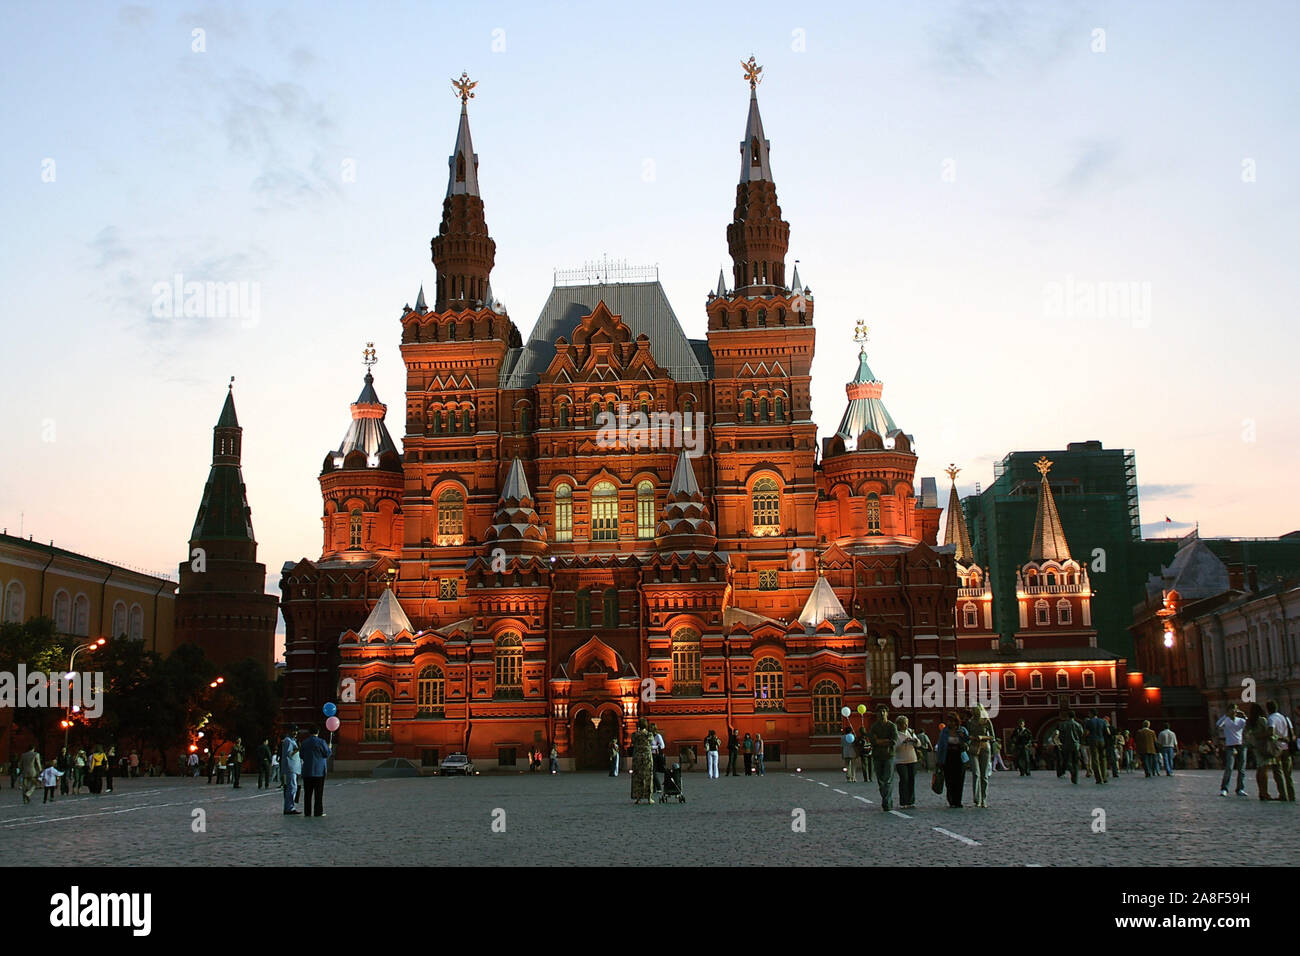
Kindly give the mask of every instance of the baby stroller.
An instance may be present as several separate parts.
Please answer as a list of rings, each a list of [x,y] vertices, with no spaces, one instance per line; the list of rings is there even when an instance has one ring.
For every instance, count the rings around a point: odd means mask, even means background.
[[[674,763],[670,769],[665,771],[662,792],[660,798],[660,804],[666,803],[671,798],[675,797],[679,803],[684,803],[685,799],[681,784],[681,763]]]

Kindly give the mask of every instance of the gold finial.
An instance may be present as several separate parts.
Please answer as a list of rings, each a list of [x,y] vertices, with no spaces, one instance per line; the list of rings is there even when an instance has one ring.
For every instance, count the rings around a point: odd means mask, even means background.
[[[762,67],[757,65],[755,58],[752,54],[748,61],[742,61],[742,68],[744,71],[744,79],[748,81],[752,91],[755,91],[757,85],[761,80]]]
[[[1035,466],[1042,476],[1045,477],[1054,463],[1046,458],[1044,455],[1035,464]]]
[[[463,72],[459,80],[453,78],[451,82],[457,93],[461,99],[464,106],[469,98],[474,98],[475,94],[471,91],[477,86],[477,81],[470,81],[467,73]]]
[[[373,365],[377,363],[377,357],[373,342],[368,342],[363,352],[363,363],[366,367],[368,372]]]
[[[235,380],[235,376],[232,375],[230,378],[230,382],[228,386],[228,391],[233,391],[233,383]]]
[[[960,472],[961,469],[957,467],[951,462],[950,465],[945,469],[945,473],[949,476],[951,481],[955,482],[957,476]]]
[[[855,327],[854,342],[863,345],[867,340],[869,336],[869,332],[868,327],[864,320],[858,320]]]

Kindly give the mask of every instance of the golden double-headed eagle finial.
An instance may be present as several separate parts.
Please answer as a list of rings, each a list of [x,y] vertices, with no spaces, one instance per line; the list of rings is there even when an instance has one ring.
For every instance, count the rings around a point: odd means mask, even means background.
[[[452,79],[451,82],[461,100],[464,106],[469,98],[474,98],[475,94],[471,91],[477,86],[477,81],[470,81],[467,73],[464,71],[459,79]]]
[[[855,326],[854,343],[862,344],[867,341],[869,334],[869,330],[865,320],[858,320]]]
[[[1035,464],[1035,466],[1041,475],[1045,477],[1054,463],[1046,458],[1044,455]]]
[[[373,342],[368,342],[363,352],[363,363],[368,371],[377,361],[377,356]]]
[[[954,482],[961,469],[956,466],[952,462],[945,470],[945,473],[949,476],[950,480]]]
[[[752,54],[748,61],[742,61],[742,68],[744,71],[744,78],[750,85],[751,91],[755,90],[757,85],[761,80],[762,67],[757,65],[755,57]]]

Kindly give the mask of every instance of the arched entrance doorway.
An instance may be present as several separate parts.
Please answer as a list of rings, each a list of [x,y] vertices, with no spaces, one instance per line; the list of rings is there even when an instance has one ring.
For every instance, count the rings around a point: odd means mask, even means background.
[[[591,712],[583,711],[575,717],[572,739],[576,770],[604,770],[608,773],[610,744],[616,739],[618,731],[618,716],[610,710],[594,718]]]

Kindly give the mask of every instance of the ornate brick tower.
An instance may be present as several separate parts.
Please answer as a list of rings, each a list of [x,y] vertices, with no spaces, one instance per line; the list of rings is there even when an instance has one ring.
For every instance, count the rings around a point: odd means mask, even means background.
[[[488,233],[478,181],[478,158],[473,149],[467,112],[467,100],[474,97],[472,90],[477,84],[463,74],[459,81],[453,81],[461,95],[462,107],[454,150],[449,160],[449,179],[439,234],[431,240],[432,259],[438,274],[435,307],[437,312],[453,309],[463,310],[490,304],[489,276],[494,263],[495,244]]]
[[[278,602],[274,595],[265,594],[265,566],[256,561],[256,546],[241,468],[242,434],[235,411],[232,383],[214,431],[212,463],[189,543],[190,558],[179,565],[179,587],[175,624],[176,641],[200,644],[208,658],[222,666],[250,657],[272,677]]]
[[[951,464],[946,471],[952,482],[948,506],[944,545],[953,547],[957,575],[959,579],[955,618],[959,648],[970,647],[981,650],[996,649],[999,637],[993,630],[992,607],[993,597],[987,570],[979,565],[975,558],[965,517],[958,495],[955,482],[960,469]]]

